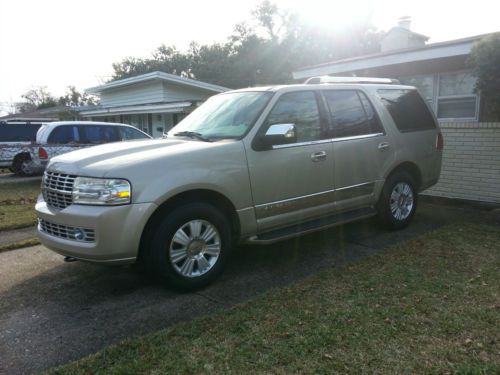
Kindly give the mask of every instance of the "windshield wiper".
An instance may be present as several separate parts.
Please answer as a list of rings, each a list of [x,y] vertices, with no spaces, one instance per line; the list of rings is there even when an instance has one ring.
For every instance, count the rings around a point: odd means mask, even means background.
[[[183,131],[181,132],[175,133],[174,136],[186,136],[191,138],[195,138],[206,142],[210,142],[212,141],[208,138],[204,137],[201,133],[190,131]]]

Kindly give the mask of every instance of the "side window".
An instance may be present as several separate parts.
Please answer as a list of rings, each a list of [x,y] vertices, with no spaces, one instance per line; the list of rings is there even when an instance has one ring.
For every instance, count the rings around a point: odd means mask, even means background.
[[[64,144],[77,143],[79,139],[75,138],[75,132],[77,136],[76,128],[73,126],[58,126],[52,131],[48,138],[48,143],[59,144]]]
[[[370,103],[363,93],[358,94],[356,90],[331,90],[327,91],[322,91],[328,104],[332,120],[334,137],[338,138],[365,135],[384,132]]]
[[[322,139],[322,135],[319,111],[314,91],[304,91],[302,92],[295,92],[283,94],[273,108],[267,118],[266,125],[291,123],[295,124],[297,131],[297,143]]]
[[[125,141],[126,140],[144,139],[148,139],[149,137],[136,129],[127,127],[119,127],[118,132],[119,130],[119,140]]]
[[[358,95],[361,101],[367,117],[370,127],[372,134],[379,133],[385,133],[384,129],[372,105],[366,96],[363,92],[357,91]]]
[[[116,130],[113,126],[97,125],[84,125],[79,127],[80,132],[80,136],[82,140],[82,143],[89,144],[98,144],[105,143],[114,142],[118,140],[118,136]]]
[[[386,89],[380,89],[378,93],[382,101],[392,118],[397,128],[402,132],[406,132],[432,129],[437,128],[433,117],[428,107],[416,90]]]

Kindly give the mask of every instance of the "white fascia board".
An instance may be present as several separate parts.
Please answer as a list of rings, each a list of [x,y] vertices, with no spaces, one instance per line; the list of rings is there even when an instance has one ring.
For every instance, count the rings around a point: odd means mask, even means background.
[[[87,117],[90,116],[95,116],[113,114],[130,114],[153,113],[171,113],[182,112],[186,108],[190,107],[193,104],[190,102],[180,102],[182,103],[177,103],[158,105],[129,106],[112,107],[80,112],[80,115]]]
[[[469,41],[458,45],[440,46],[433,48],[414,50],[380,56],[376,56],[329,64],[293,72],[293,79],[303,79],[311,77],[324,75],[345,73],[355,71],[391,65],[408,63],[422,61],[470,54],[471,49],[474,41]]]
[[[86,93],[93,94],[98,94],[104,91],[115,89],[152,80],[159,80],[185,86],[197,88],[219,93],[225,92],[231,90],[228,88],[179,76],[157,71],[155,72],[149,73],[137,76],[115,81],[99,86],[89,88],[84,90]]]

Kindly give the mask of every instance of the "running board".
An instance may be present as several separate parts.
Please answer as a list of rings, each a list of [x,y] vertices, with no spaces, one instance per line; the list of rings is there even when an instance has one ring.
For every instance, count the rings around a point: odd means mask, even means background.
[[[366,208],[349,211],[320,218],[287,227],[265,232],[249,238],[245,243],[254,244],[265,245],[310,233],[358,220],[371,217],[377,214],[375,208],[369,207],[371,208]]]

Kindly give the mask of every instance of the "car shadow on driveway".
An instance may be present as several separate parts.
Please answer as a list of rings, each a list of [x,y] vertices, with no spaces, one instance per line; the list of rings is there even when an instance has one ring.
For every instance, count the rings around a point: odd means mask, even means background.
[[[236,248],[222,277],[205,289],[192,293],[177,293],[160,286],[133,267],[111,267],[80,262],[64,263],[63,258],[41,246],[12,251],[0,254],[0,352],[2,356],[0,373],[18,374],[40,371],[83,357],[113,343],[132,336],[141,335],[233,305],[271,288],[283,286],[328,267],[336,267],[377,252],[388,245],[403,241],[457,220],[477,221],[478,217],[487,221],[483,214],[477,211],[422,204],[411,226],[402,231],[394,232],[383,231],[371,220],[365,220],[268,246],[241,246]]]

